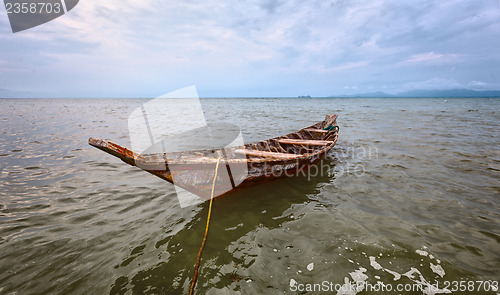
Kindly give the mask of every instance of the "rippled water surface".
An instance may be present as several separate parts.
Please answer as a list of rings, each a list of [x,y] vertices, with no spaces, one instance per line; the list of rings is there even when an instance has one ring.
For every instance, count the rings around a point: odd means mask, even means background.
[[[495,283],[500,278],[500,99],[203,99],[202,104],[208,121],[226,121],[240,126],[246,143],[288,133],[322,120],[327,113],[339,114],[340,138],[334,149],[309,175],[280,179],[238,192],[214,202],[209,237],[203,254],[196,294],[293,294],[296,289],[326,282],[345,286],[349,283],[383,284],[387,285],[408,284],[422,287],[423,291],[401,291],[393,294],[442,294],[446,284],[463,281],[469,284],[467,294],[498,294]],[[12,100],[0,100],[0,294],[187,294],[205,225],[209,203],[181,208],[172,185],[87,145],[88,137],[105,138],[129,147],[127,119],[132,110],[147,101],[130,99]],[[333,291],[325,294],[383,294],[361,289]],[[427,283],[438,284],[439,290],[426,289]],[[489,281],[481,287],[475,281]]]

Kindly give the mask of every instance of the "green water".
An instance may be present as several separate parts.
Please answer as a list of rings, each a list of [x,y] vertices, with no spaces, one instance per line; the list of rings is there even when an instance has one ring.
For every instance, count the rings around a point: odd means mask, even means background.
[[[460,283],[470,289],[452,294],[497,294],[500,277],[500,99],[203,99],[202,104],[208,121],[227,121],[240,126],[246,143],[288,133],[322,120],[327,113],[339,114],[340,136],[337,145],[311,175],[286,178],[253,187],[214,202],[209,237],[203,254],[196,294],[442,294],[444,288],[460,290]],[[87,137],[102,137],[129,147],[127,117],[146,100],[45,100],[0,100],[1,139],[0,144],[0,294],[184,294],[188,291],[208,212],[208,203],[181,208],[172,185],[87,145]],[[366,288],[350,290],[306,291],[325,282],[338,286],[359,283],[424,288],[419,290],[377,292]],[[437,284],[440,290],[424,289],[428,284]]]

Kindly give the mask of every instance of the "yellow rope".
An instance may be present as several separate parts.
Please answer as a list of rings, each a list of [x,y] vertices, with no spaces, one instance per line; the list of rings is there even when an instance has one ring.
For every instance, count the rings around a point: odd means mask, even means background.
[[[213,180],[211,195],[207,220],[205,232],[204,236],[198,255],[197,259],[194,273],[193,278],[191,283],[189,295],[192,295],[194,291],[194,287],[195,287],[198,274],[198,270],[202,253],[206,242],[208,232],[211,213],[213,197],[214,197],[214,193],[215,185],[217,177],[219,164],[221,157],[217,158],[217,162],[215,170],[215,174]]]

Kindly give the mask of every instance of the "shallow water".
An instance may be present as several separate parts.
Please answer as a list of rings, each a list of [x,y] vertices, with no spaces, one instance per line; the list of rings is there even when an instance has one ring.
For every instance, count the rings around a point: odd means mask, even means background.
[[[322,120],[327,113],[339,114],[340,138],[334,149],[309,175],[281,179],[250,188],[214,202],[209,237],[204,251],[196,290],[198,294],[294,294],[299,285],[329,283],[339,286],[357,282],[391,285],[412,284],[425,290],[394,292],[402,294],[434,294],[426,285],[439,283],[439,295],[448,284],[453,291],[453,282],[466,282],[468,294],[498,294],[494,283],[500,279],[500,99],[202,99],[202,105],[208,121],[227,121],[240,126],[246,143],[288,133]],[[41,99],[3,100],[0,104],[0,294],[87,294],[91,293],[130,294],[178,294],[187,293],[205,226],[208,203],[181,209],[172,185],[87,145],[87,137],[101,137],[130,147],[126,120],[132,110],[147,101],[128,99]],[[382,294],[364,288],[341,294]],[[480,286],[476,281],[494,280]]]

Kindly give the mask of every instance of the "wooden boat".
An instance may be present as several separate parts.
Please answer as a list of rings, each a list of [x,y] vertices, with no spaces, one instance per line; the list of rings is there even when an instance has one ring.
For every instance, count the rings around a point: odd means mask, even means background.
[[[89,144],[119,158],[126,163],[140,168],[199,196],[209,199],[211,194],[213,180],[217,162],[220,161],[215,188],[214,197],[219,197],[251,185],[281,177],[294,175],[325,156],[330,151],[337,141],[339,129],[336,122],[337,115],[327,115],[324,120],[296,132],[250,144],[220,149],[187,151],[168,153],[145,153],[139,154],[108,140],[89,138]]]

